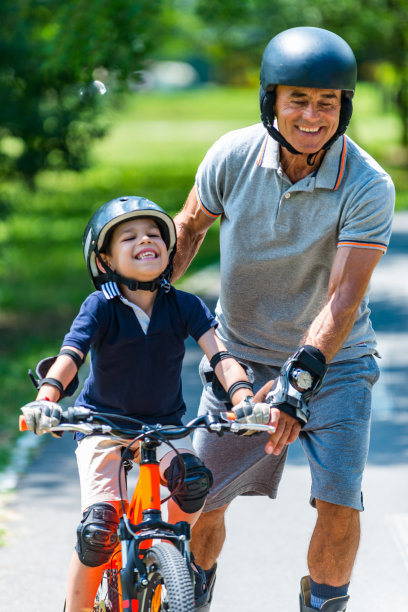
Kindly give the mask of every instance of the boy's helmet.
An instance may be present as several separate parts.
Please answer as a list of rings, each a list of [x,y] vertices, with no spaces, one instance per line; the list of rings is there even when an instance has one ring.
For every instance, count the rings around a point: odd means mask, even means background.
[[[331,139],[324,145],[323,149],[328,149],[336,139],[345,132],[352,114],[352,99],[356,85],[357,69],[355,57],[351,48],[342,38],[330,31],[313,27],[295,27],[282,32],[273,38],[266,47],[262,59],[260,75],[260,96],[261,118],[270,135],[294,154],[299,154],[283,137],[273,124],[275,116],[274,109],[277,85],[284,85],[325,89],[336,89],[342,91],[340,116],[338,129]]]
[[[101,206],[90,219],[85,230],[82,241],[85,260],[91,278],[96,288],[100,289],[103,284],[112,281],[119,282],[128,286],[131,290],[142,289],[152,291],[162,285],[168,285],[172,272],[172,263],[176,250],[177,239],[175,226],[173,220],[163,209],[153,202],[142,197],[132,196],[125,196],[110,201]],[[107,247],[114,228],[121,223],[140,217],[150,217],[157,223],[166,246],[169,257],[169,264],[160,277],[150,282],[141,282],[126,278],[113,272],[103,261],[100,255]],[[101,271],[97,264],[99,260],[105,272]]]

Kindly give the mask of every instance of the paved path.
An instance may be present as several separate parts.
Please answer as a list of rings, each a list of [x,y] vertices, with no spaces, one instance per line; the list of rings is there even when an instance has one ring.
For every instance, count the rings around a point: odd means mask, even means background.
[[[408,215],[398,215],[389,254],[379,263],[372,284],[373,321],[379,337],[382,376],[375,388],[371,450],[364,482],[366,512],[362,513],[362,539],[352,582],[350,612],[408,612],[408,397],[406,390],[408,379]],[[258,498],[240,498],[232,505],[227,518],[228,537],[220,560],[217,584],[212,612],[297,612],[298,583],[300,576],[306,573],[305,556],[316,513],[308,505],[310,478],[301,450],[296,443],[291,450],[277,501]],[[0,610],[19,612],[57,612],[63,608],[66,570],[72,551],[79,506],[78,485],[71,439],[67,436],[61,441],[52,439],[43,447],[3,511],[6,519],[6,546],[0,549]],[[200,384],[196,367],[201,352],[189,342],[184,371],[184,385],[187,404],[193,408],[197,405]],[[216,287],[216,281],[207,274],[200,284],[207,282],[206,292]]]

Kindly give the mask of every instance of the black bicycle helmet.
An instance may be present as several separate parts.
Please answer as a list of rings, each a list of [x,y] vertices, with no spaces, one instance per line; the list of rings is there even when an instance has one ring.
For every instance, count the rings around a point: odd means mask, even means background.
[[[356,60],[351,48],[342,38],[330,31],[313,27],[297,27],[283,31],[272,39],[266,47],[262,58],[260,76],[260,97],[261,119],[269,134],[292,153],[296,154],[300,153],[286,140],[274,126],[275,113],[276,85],[285,85],[325,89],[336,89],[342,91],[339,124],[337,131],[322,148],[328,149],[336,139],[345,132],[352,114],[352,99],[355,90],[357,74]],[[308,162],[315,156],[317,152],[308,156]]]
[[[82,240],[84,255],[88,270],[94,285],[99,290],[104,283],[113,281],[127,285],[132,290],[139,289],[153,291],[161,286],[168,288],[172,270],[172,263],[176,250],[177,239],[175,226],[173,220],[163,209],[153,202],[142,197],[132,196],[124,196],[110,201],[101,206],[93,215],[87,225]],[[112,271],[105,263],[99,254],[107,249],[112,232],[116,226],[126,221],[141,217],[154,219],[158,226],[166,246],[169,257],[169,263],[166,269],[158,278],[148,282],[141,282],[126,278]],[[104,271],[103,273],[97,265],[97,260],[101,264]]]

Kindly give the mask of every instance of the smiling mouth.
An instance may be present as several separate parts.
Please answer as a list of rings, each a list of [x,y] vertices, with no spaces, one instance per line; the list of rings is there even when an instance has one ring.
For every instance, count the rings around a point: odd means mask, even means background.
[[[308,133],[315,134],[319,132],[320,131],[320,127],[312,128],[310,128],[298,126],[298,130],[304,133]]]
[[[157,254],[155,252],[151,251],[143,251],[143,252],[138,254],[136,257],[137,260],[153,259],[157,258]]]

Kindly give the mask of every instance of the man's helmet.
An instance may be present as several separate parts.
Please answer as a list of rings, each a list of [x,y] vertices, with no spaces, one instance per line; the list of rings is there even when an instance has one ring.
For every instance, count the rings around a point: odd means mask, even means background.
[[[176,230],[172,218],[156,204],[142,197],[130,196],[125,196],[107,202],[98,209],[91,218],[85,230],[82,243],[86,264],[92,280],[96,288],[100,289],[103,284],[112,281],[125,284],[132,290],[140,289],[153,291],[162,285],[168,286],[172,271],[172,263],[176,250]],[[146,218],[151,218],[157,223],[166,246],[169,257],[169,264],[160,277],[150,282],[141,282],[126,278],[113,272],[105,263],[99,254],[107,248],[113,231],[116,226],[124,222],[141,217]],[[104,272],[101,271],[97,264],[98,260],[102,265]]]
[[[313,27],[295,27],[282,32],[273,38],[266,47],[262,59],[260,75],[260,96],[261,118],[264,125],[271,136],[292,153],[299,154],[292,145],[288,143],[274,126],[275,113],[274,108],[277,85],[284,85],[325,89],[336,89],[342,91],[340,116],[338,129],[331,139],[324,145],[323,149],[328,149],[336,139],[345,132],[352,114],[352,99],[356,85],[357,69],[355,57],[349,45],[339,36],[327,30]]]

